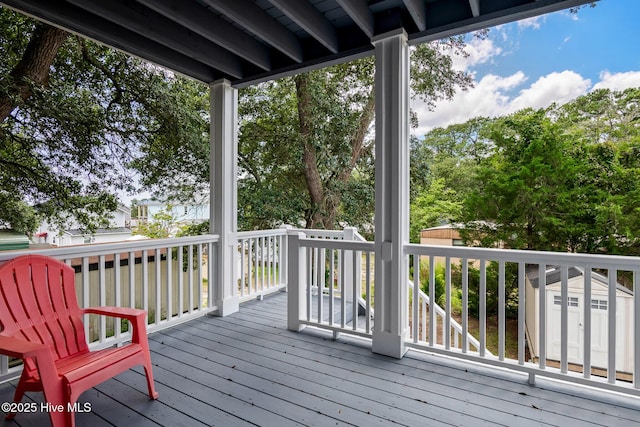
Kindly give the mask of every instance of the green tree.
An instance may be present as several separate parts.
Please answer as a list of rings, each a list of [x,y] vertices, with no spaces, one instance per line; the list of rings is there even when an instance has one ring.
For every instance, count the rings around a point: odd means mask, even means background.
[[[189,146],[191,135],[192,128],[186,124],[208,120],[197,116],[200,112],[183,109],[184,88],[194,84],[119,52],[90,42],[0,7],[0,50],[3,60],[0,64],[0,198],[28,206],[22,210],[10,209],[4,204],[0,211],[0,222],[25,231],[33,230],[40,218],[45,218],[62,225],[73,216],[87,229],[106,225],[108,213],[114,210],[117,204],[116,192],[133,191],[136,185],[131,162],[160,145]],[[26,211],[38,220],[24,223],[19,212]]]
[[[640,236],[640,229],[637,216],[640,203],[639,172],[640,134],[636,123],[640,116],[640,89],[628,89],[622,92],[598,90],[557,108],[552,112],[574,141],[570,155],[574,157],[578,167],[570,184],[573,210],[567,214],[574,230],[570,234],[569,245],[572,250],[583,252],[604,251],[608,253],[620,253],[633,254],[638,253],[638,240]]]
[[[596,91],[562,106],[553,106],[545,110],[523,110],[506,117],[495,119],[486,126],[490,150],[479,162],[475,187],[465,195],[462,219],[466,224],[464,235],[467,241],[477,241],[486,246],[504,244],[509,247],[542,250],[636,254],[640,245],[640,225],[638,221],[640,162],[640,136],[635,122],[640,116],[640,90],[631,89],[623,92]]]
[[[445,180],[441,178],[431,180],[429,187],[419,194],[411,204],[410,209],[410,240],[419,244],[420,238],[420,231],[424,229],[448,223],[453,223],[456,219],[460,217],[462,210],[462,202],[459,200],[458,195],[454,190],[445,187]]]
[[[160,210],[157,214],[152,215],[151,221],[139,224],[133,231],[133,235],[139,235],[151,238],[165,238],[170,237],[174,234],[174,230],[177,226],[176,219],[172,213],[173,208],[170,204],[164,209]]]
[[[309,228],[321,227],[331,229],[347,224],[366,229],[373,223],[374,192],[373,187],[373,136],[371,132],[374,116],[375,103],[373,91],[374,66],[372,58],[368,58],[307,73],[245,90],[240,97],[240,113],[243,118],[240,136],[240,155],[241,179],[239,193],[241,200],[241,222],[252,228],[280,222],[302,223]],[[412,89],[415,97],[420,97],[431,105],[438,99],[451,97],[457,88],[468,88],[471,83],[470,75],[453,69],[450,53],[464,55],[462,38],[452,38],[416,48],[412,55]]]
[[[411,241],[418,242],[420,229],[459,221],[462,215],[462,203],[465,197],[476,185],[477,170],[481,161],[488,155],[492,144],[486,135],[488,126],[493,122],[485,118],[474,118],[462,124],[452,125],[446,128],[436,128],[427,133],[422,140],[413,139],[411,154],[411,193],[410,216],[410,233]]]
[[[527,109],[498,120],[492,125],[491,138],[495,145],[494,153],[482,161],[478,173],[478,185],[465,199],[464,218],[468,229],[465,237],[467,241],[480,241],[491,246],[500,240],[509,247],[545,250],[562,249],[561,245],[566,236],[563,227],[563,213],[567,211],[567,192],[561,191],[574,172],[572,158],[565,156],[565,139],[561,129],[546,114],[545,110],[533,110]]]

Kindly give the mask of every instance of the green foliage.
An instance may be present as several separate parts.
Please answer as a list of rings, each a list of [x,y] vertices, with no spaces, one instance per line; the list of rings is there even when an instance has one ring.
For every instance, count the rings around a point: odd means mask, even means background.
[[[410,219],[410,238],[412,242],[419,242],[419,233],[421,229],[459,221],[462,217],[462,208],[465,195],[476,186],[479,165],[489,152],[493,144],[486,133],[487,127],[491,120],[486,118],[474,118],[462,124],[452,125],[446,128],[435,128],[426,135],[423,140],[413,140],[411,147],[411,165],[410,174],[411,186]]]
[[[489,238],[507,243],[508,247],[534,249],[558,249],[556,235],[547,232],[561,225],[563,219],[559,213],[567,210],[570,200],[556,190],[571,178],[573,167],[570,158],[565,156],[566,143],[559,127],[547,117],[544,110],[523,110],[512,115],[495,121],[492,126],[491,137],[495,143],[494,153],[482,162],[478,171],[478,186],[465,198],[465,221],[471,224],[479,219],[484,221],[468,241],[485,240],[487,223],[494,227]]]
[[[198,224],[190,224],[182,226],[176,235],[176,237],[195,236],[209,234],[210,230],[210,225],[209,221],[205,221]]]
[[[0,188],[15,201],[25,202],[32,210],[26,218],[40,217],[62,225],[73,217],[85,228],[90,230],[107,224],[107,215],[117,207],[116,192],[135,190],[134,167],[148,171],[174,171],[176,158],[167,156],[159,160],[163,145],[182,146],[192,164],[202,156],[192,154],[193,140],[203,140],[202,123],[207,124],[208,115],[203,117],[197,109],[190,110],[196,94],[207,92],[205,88],[109,48],[69,35],[58,49],[52,64],[43,64],[49,75],[43,83],[30,81],[19,66],[29,42],[39,43],[37,36],[48,26],[0,7],[0,51],[3,59],[0,63],[0,101],[11,105],[10,111],[0,124]],[[34,220],[23,221],[19,216],[25,211],[2,207],[0,211],[0,221],[28,231],[36,229]],[[31,94],[24,99],[17,91],[16,81],[29,84]],[[137,162],[145,153],[149,154],[147,163]]]
[[[434,129],[421,141],[412,141],[412,185],[411,224],[412,240],[420,229],[444,221],[464,223],[463,238],[468,242],[475,242],[483,246],[502,246],[527,249],[622,254],[640,254],[640,134],[637,124],[640,113],[640,89],[629,89],[622,92],[598,90],[564,105],[538,110],[526,109],[507,116],[493,119],[479,118],[443,129]]]
[[[446,303],[446,269],[444,265],[440,263],[436,263],[435,268],[435,288],[434,286],[435,294],[434,301],[441,307],[445,307]],[[456,315],[462,314],[462,292],[460,286],[456,286],[452,281],[451,294],[451,312]],[[429,295],[430,274],[430,268],[428,262],[421,260],[420,277],[421,289],[425,294]],[[455,268],[456,267],[452,266],[452,273]]]
[[[38,227],[39,221],[36,210],[12,194],[9,194],[4,191],[0,190],[0,229],[5,228],[9,228],[21,233],[29,234]]]
[[[372,238],[374,201],[373,136],[370,131],[374,116],[373,89],[374,65],[372,57],[292,77],[244,88],[239,91],[239,142],[238,223],[240,229],[271,228],[285,223],[309,227],[332,228],[348,225],[355,226]],[[438,99],[450,98],[456,89],[470,87],[470,76],[453,70],[451,59],[446,53],[462,54],[463,43],[459,37],[422,46],[412,51],[412,93],[431,103]],[[189,187],[204,180],[208,173],[206,144],[194,141],[194,145],[203,149],[190,150],[198,159],[192,161],[178,152],[181,147],[166,143],[147,167],[139,166],[146,185],[155,185],[158,190],[166,189],[170,196],[182,201]],[[185,166],[176,174],[170,174],[178,165],[165,169],[162,163],[174,160]],[[163,185],[168,181],[184,183],[182,190]]]
[[[432,227],[451,222],[456,218],[460,216],[462,204],[458,199],[457,193],[453,190],[449,188],[445,188],[445,182],[444,178],[432,179],[429,187],[419,194],[411,204],[410,209],[410,241],[419,243],[421,230],[427,228]]]
[[[152,238],[166,238],[172,236],[175,228],[177,227],[175,218],[172,213],[172,205],[167,205],[166,209],[162,209],[156,214],[152,215],[152,219],[151,221],[139,224],[133,231],[133,235],[140,235]]]

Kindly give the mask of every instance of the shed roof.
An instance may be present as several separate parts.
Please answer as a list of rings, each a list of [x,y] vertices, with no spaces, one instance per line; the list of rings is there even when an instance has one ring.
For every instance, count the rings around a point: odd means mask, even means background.
[[[407,32],[410,43],[421,43],[584,4],[592,0],[245,0],[1,0],[0,3],[37,18],[98,41],[203,82],[212,82],[222,78],[230,80],[234,86],[241,86],[373,54],[372,38],[401,27]]]
[[[547,266],[546,273],[546,285],[550,285],[558,283],[561,281],[561,268],[558,266]],[[529,265],[526,270],[526,275],[533,287],[538,289],[539,285],[539,270],[538,265]],[[597,282],[606,288],[608,285],[608,278],[601,274],[592,271],[591,279],[593,282]],[[584,270],[578,267],[568,267],[568,279],[570,279],[584,275]],[[632,291],[625,287],[625,286],[617,282],[616,286],[618,291],[621,291],[627,294],[632,294]]]

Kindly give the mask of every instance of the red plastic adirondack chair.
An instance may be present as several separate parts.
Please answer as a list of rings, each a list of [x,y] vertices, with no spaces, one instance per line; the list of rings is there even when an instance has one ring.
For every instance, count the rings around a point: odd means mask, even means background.
[[[75,426],[73,406],[83,392],[108,379],[136,365],[143,365],[146,373],[149,397],[155,399],[159,396],[155,390],[146,331],[146,314],[144,310],[116,307],[104,307],[80,309],[77,302],[75,290],[74,270],[64,263],[52,258],[36,255],[25,255],[7,262],[0,267],[0,354],[23,359],[24,366],[14,399],[16,403],[21,401],[25,391],[43,391],[46,402],[57,408],[63,407],[63,412],[49,411],[52,426]],[[133,324],[132,342],[124,346],[89,352],[81,319],[83,314],[96,314],[127,319]],[[13,418],[16,413],[9,413],[7,419]]]

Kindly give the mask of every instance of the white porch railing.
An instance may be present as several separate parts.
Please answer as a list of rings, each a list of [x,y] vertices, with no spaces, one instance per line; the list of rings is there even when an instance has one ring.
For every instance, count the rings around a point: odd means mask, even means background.
[[[528,373],[530,383],[539,375],[640,395],[640,292],[635,292],[640,272],[640,258],[459,247],[412,245],[404,246],[410,270],[407,346]],[[294,230],[289,239],[289,329],[311,326],[368,337],[372,336],[374,305],[374,243],[361,241],[354,232],[326,232]],[[552,265],[557,272],[558,283],[546,281]],[[461,295],[461,301],[454,318],[454,293]],[[509,337],[507,323],[516,325],[515,337]],[[538,278],[535,286],[526,276],[533,271]],[[428,307],[433,298],[445,303]],[[437,264],[443,265],[443,274],[436,275]],[[508,302],[514,318],[507,320]],[[584,277],[574,278],[577,270]]]
[[[414,274],[414,291],[420,288],[420,258],[428,257],[429,294],[437,297],[435,287],[435,266],[440,262],[445,264],[445,319],[450,317],[452,296],[455,289],[462,290],[462,347],[458,349],[445,337],[444,346],[434,343],[431,332],[428,340],[415,339],[417,331],[413,328],[414,339],[407,344],[411,347],[444,353],[458,357],[527,372],[532,383],[536,374],[640,395],[640,294],[636,292],[640,270],[640,258],[494,249],[415,245],[406,245],[405,254],[412,259]],[[517,359],[509,359],[506,353],[506,326],[507,284],[509,279],[513,280],[517,314]],[[477,295],[479,349],[475,352],[469,351],[465,339],[471,319],[469,305],[472,291]],[[497,332],[492,336],[488,331],[489,311],[488,298],[496,298]],[[497,341],[497,355],[488,355],[487,346],[490,338]],[[470,268],[478,271],[477,288],[472,289]],[[457,284],[453,282],[452,265],[460,265]],[[551,272],[557,272],[558,282],[546,283]],[[596,286],[595,276],[605,278],[605,286]],[[570,277],[569,271],[583,272],[582,278],[578,276]],[[628,287],[618,284],[618,277],[624,277]],[[535,351],[535,357],[524,358],[528,350]],[[527,272],[538,281],[535,285],[527,277]],[[492,275],[488,272],[490,264],[496,274]],[[597,359],[603,360],[603,350],[605,363],[596,363]]]
[[[303,291],[305,298],[301,312],[300,323],[332,330],[334,333],[343,332],[371,337],[374,319],[373,277],[374,263],[373,242],[368,242],[353,228],[347,228],[342,231],[316,230],[290,230],[294,233],[302,233],[303,237],[298,239],[298,248],[308,248],[304,254],[304,260],[289,260],[295,265],[306,265],[303,279]],[[455,348],[463,345],[478,350],[480,346],[478,340],[466,331],[466,339],[462,339],[463,327],[452,318],[447,316],[445,310],[437,304],[433,304],[434,326],[430,336],[445,336],[446,329],[452,337]],[[425,340],[427,318],[432,306],[428,295],[418,288],[417,298],[409,298],[413,302],[410,308],[418,332],[414,333],[416,343],[420,333]],[[413,296],[413,284],[409,282],[410,291]],[[295,249],[291,254],[295,259],[296,253]],[[345,246],[346,241],[350,241],[349,246]]]
[[[148,332],[169,327],[216,310],[216,287],[209,278],[215,278],[218,243],[218,235],[204,235],[192,237],[140,240],[129,242],[64,247],[25,251],[10,251],[0,252],[0,263],[26,253],[45,255],[63,260],[76,269],[76,290],[79,303],[82,307],[105,305],[144,308],[148,313]],[[237,292],[241,301],[263,296],[286,287],[287,235],[288,227],[279,229],[245,232],[238,233],[238,283]],[[91,315],[85,319],[85,332],[91,348],[102,348],[118,344],[130,339],[129,324]],[[15,377],[21,366],[10,366],[9,359],[1,355],[0,360],[0,381]]]
[[[287,232],[289,228],[284,227],[279,229],[242,232],[237,233],[239,254],[238,263],[238,292],[241,302],[257,297],[261,299],[265,295],[286,288],[287,238]]]
[[[63,260],[76,270],[76,293],[81,307],[111,305],[146,309],[148,313],[148,332],[163,329],[215,310],[215,288],[207,278],[214,277],[218,237],[213,234],[194,237],[141,240],[130,242],[63,247],[28,251],[14,251],[0,252],[0,262],[28,253],[45,255]],[[85,318],[85,334],[91,348],[102,348],[118,344],[130,339],[129,324],[113,319],[92,315]],[[0,380],[14,376],[19,367],[12,369],[7,358],[3,356],[0,360]]]
[[[374,244],[367,242],[351,227],[342,231],[304,230],[291,230],[289,237],[289,286],[289,328],[298,330],[306,325],[310,325],[331,330],[336,334],[342,332],[369,337],[372,333],[374,309],[373,280]]]
[[[636,292],[640,270],[640,258],[438,246],[406,245],[407,266],[412,265],[412,282],[408,284],[407,346],[528,373],[531,382],[539,375],[640,395],[640,292]],[[299,329],[308,325],[371,338],[374,325],[374,243],[364,241],[353,228],[339,231],[298,230],[284,229],[238,233],[238,294],[241,300],[259,297],[287,286],[289,291],[289,329]],[[64,260],[75,268],[78,298],[82,306],[116,305],[145,308],[149,313],[149,331],[165,328],[215,310],[215,286],[206,279],[214,276],[218,236],[207,236],[57,248],[33,251]],[[86,334],[94,348],[114,345],[129,339],[128,325],[109,323],[104,319],[90,318],[86,323]],[[511,360],[508,351],[506,306],[510,296],[515,300],[517,331],[516,356]],[[444,291],[437,290],[435,273],[438,262],[444,264]],[[5,357],[0,362],[0,380],[16,374]],[[453,294],[461,293],[460,322],[453,320]],[[583,287],[576,291],[570,272],[577,269],[583,273]],[[625,300],[618,299],[618,276],[626,276]],[[551,266],[556,266],[560,283],[546,282]],[[0,252],[0,263],[26,252]],[[538,284],[534,287],[525,273],[537,272]],[[515,281],[514,295],[507,294],[511,278]],[[488,327],[489,321],[496,319],[495,335]],[[443,308],[434,303],[432,310],[429,302],[444,299]],[[604,277],[605,287],[597,285],[595,279]],[[492,298],[496,300],[494,314],[488,304]],[[577,320],[580,330],[575,337],[573,329]],[[471,333],[471,323],[477,323],[477,333]],[[497,343],[493,354],[489,350],[490,342]],[[478,315],[470,315],[472,304]],[[579,306],[585,310],[576,314]]]

